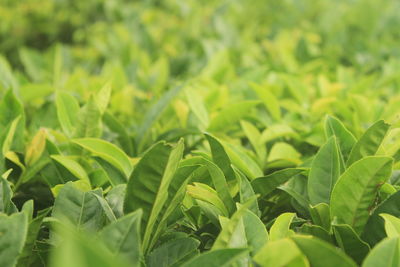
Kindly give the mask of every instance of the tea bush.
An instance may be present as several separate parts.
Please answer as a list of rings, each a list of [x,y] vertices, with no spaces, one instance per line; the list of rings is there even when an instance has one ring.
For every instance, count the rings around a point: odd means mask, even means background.
[[[55,267],[120,266],[397,266],[400,256],[397,252],[400,240],[400,163],[400,109],[400,50],[399,45],[400,4],[397,0],[379,1],[368,0],[202,1],[127,1],[3,0],[0,5],[0,206],[0,266],[51,266]]]

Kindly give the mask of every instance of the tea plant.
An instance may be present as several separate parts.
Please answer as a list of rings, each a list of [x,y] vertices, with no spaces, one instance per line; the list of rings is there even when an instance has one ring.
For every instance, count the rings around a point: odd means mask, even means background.
[[[399,261],[400,216],[399,173],[400,164],[399,53],[397,42],[400,5],[397,1],[297,1],[207,1],[148,1],[144,2],[91,0],[69,6],[63,1],[46,0],[39,5],[33,0],[6,1],[0,5],[0,150],[0,266],[51,266],[55,267],[120,266],[397,266]]]

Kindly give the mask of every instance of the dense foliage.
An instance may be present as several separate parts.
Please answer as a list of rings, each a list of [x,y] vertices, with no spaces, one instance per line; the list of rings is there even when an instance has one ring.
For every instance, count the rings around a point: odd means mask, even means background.
[[[322,266],[398,266],[400,259],[400,124],[399,120],[400,84],[400,2],[396,0],[379,1],[371,0],[198,1],[56,0],[2,0],[0,7],[0,266],[100,267],[113,266]]]

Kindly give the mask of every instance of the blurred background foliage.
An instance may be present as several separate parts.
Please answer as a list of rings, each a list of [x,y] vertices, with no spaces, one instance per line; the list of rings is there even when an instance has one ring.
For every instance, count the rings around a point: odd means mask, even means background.
[[[153,126],[148,145],[173,129],[209,130],[220,136],[240,136],[239,124],[210,127],[209,123],[227,106],[247,99],[265,102],[265,106],[237,118],[249,120],[261,130],[278,125],[280,133],[293,138],[292,130],[300,134],[305,145],[318,146],[323,142],[321,120],[326,113],[335,114],[358,136],[373,122],[381,118],[397,124],[400,78],[400,34],[398,30],[400,1],[350,0],[327,1],[323,0],[245,1],[232,0],[222,1],[162,1],[92,0],[82,1],[60,0],[3,0],[0,5],[0,89],[12,88],[28,110],[27,123],[31,136],[40,127],[54,128],[56,108],[53,102],[54,92],[61,89],[70,92],[82,105],[107,82],[111,81],[113,91],[108,111],[129,130],[130,136],[136,136],[150,108],[177,84],[184,82],[186,94],[179,93]],[[280,128],[281,123],[289,127],[285,131]],[[205,106],[199,111],[193,106]]]

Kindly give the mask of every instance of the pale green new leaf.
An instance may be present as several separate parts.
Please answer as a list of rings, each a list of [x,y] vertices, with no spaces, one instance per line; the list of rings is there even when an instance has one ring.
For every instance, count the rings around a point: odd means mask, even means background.
[[[387,238],[383,240],[375,246],[367,256],[364,261],[361,267],[398,267],[400,264],[400,237],[393,237],[391,238]]]
[[[257,128],[252,124],[246,121],[242,120],[240,123],[243,130],[250,142],[253,148],[260,159],[260,163],[264,164],[264,161],[266,158],[267,151],[266,150],[265,142],[263,142],[261,138],[261,134]]]
[[[57,112],[58,120],[63,131],[67,136],[71,136],[74,132],[77,125],[79,109],[80,109],[79,105],[76,99],[68,93],[62,91],[58,91],[56,95],[55,101]]]
[[[293,231],[290,230],[290,226],[292,221],[295,216],[295,213],[284,213],[277,217],[274,223],[271,227],[269,234],[269,237],[270,241],[273,241],[288,237],[292,235]]]
[[[292,240],[288,238],[285,238],[269,242],[263,246],[255,256],[254,261],[263,267],[309,267],[310,265],[306,257]]]
[[[221,131],[223,132],[239,121],[249,113],[260,101],[244,101],[237,103],[231,104],[226,107],[222,110],[214,117],[212,119],[209,126],[208,130],[213,132],[217,132]]]
[[[245,257],[247,253],[247,249],[239,248],[230,248],[224,249],[215,250],[203,253],[196,257],[181,265],[183,267],[205,267],[203,266],[212,267],[229,267],[238,260]]]
[[[88,101],[79,111],[77,115],[76,127],[73,135],[80,138],[89,137],[99,138],[102,133],[102,114],[94,98],[95,97],[90,97]]]
[[[93,266],[100,267],[113,267],[117,266],[120,267],[137,266],[140,262],[130,262],[129,264],[121,258],[114,256],[99,239],[95,239],[87,234],[86,232],[78,232],[67,227],[60,227],[62,226],[57,224],[56,233],[62,237],[63,241],[60,245],[54,248],[51,252],[49,262],[49,267],[89,267]]]
[[[196,89],[192,88],[185,90],[186,96],[189,106],[192,111],[200,121],[204,127],[208,127],[209,123],[209,116],[207,110],[201,97],[196,91]]]
[[[250,179],[254,179],[263,175],[263,172],[260,167],[251,157],[247,155],[247,151],[241,147],[239,146],[224,142],[223,145],[233,164],[240,170]]]
[[[307,258],[311,266],[316,267],[339,267],[337,266],[346,267],[356,267],[357,265],[353,260],[344,253],[332,245],[315,237],[307,236],[296,235],[291,237],[291,238],[296,244],[302,252]]]
[[[198,200],[200,200],[208,203],[216,207],[219,211],[219,212],[225,216],[229,216],[229,213],[224,203],[219,197],[216,191],[212,188],[207,185],[199,183],[194,183],[194,186],[190,185],[187,186],[187,193],[192,197]]]
[[[96,102],[101,114],[105,114],[103,113],[105,112],[107,107],[110,100],[111,92],[112,90],[111,83],[106,83],[100,90],[97,94],[95,98]]]
[[[385,230],[388,237],[399,237],[400,235],[400,219],[392,215],[383,213],[379,215],[385,220]]]
[[[245,213],[246,215],[247,207],[256,199],[252,199],[247,202],[243,205],[238,206],[237,210],[230,219],[223,217],[220,218],[220,222],[222,227],[222,229],[218,236],[213,245],[212,250],[218,249],[229,248],[235,248],[246,247],[248,243],[245,229],[244,220],[243,221]]]
[[[2,155],[6,155],[6,154],[11,148],[17,128],[18,124],[21,119],[21,116],[18,116],[17,118],[12,121],[10,125],[7,129],[7,134],[6,134],[2,144]]]
[[[274,120],[279,121],[281,120],[281,112],[279,102],[277,98],[275,96],[270,90],[270,88],[266,87],[253,83],[251,83],[251,86],[253,90],[257,93],[258,97],[262,100],[264,105],[271,115],[271,116]]]
[[[72,142],[77,144],[97,156],[108,162],[112,165],[118,169],[128,178],[131,173],[133,168],[130,160],[128,156],[118,147],[113,144],[108,142],[101,139],[93,138],[82,138],[78,139],[73,139]]]
[[[90,181],[86,172],[84,168],[76,161],[72,158],[68,156],[58,155],[51,155],[50,157],[60,164],[64,167],[76,177],[81,180],[85,182],[89,185],[90,185]]]

